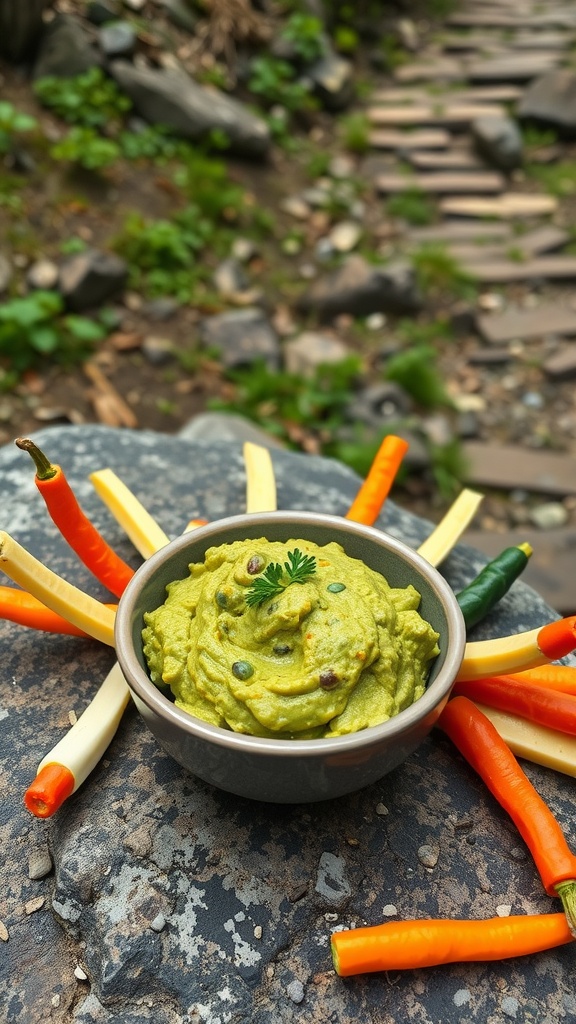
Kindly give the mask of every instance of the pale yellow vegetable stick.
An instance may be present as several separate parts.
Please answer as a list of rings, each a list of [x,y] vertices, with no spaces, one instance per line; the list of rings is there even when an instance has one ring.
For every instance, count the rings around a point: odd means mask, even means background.
[[[538,637],[543,627],[539,627],[533,630],[501,638],[466,643],[463,660],[456,678],[460,680],[471,680],[490,676],[508,674],[550,663],[550,657],[543,653],[538,645]]]
[[[562,733],[510,714],[479,704],[479,708],[491,721],[501,736],[515,755],[576,778],[576,737]]]
[[[250,513],[274,511],[277,507],[276,485],[272,460],[268,449],[250,442],[245,442],[243,446],[243,454],[246,471],[246,511]]]
[[[112,740],[117,730],[130,696],[130,692],[117,661],[107,675],[95,695],[78,720],[64,736],[40,762],[37,771],[37,777],[47,765],[59,765],[65,767],[75,777],[72,792],[75,792],[97,764]]]
[[[107,468],[88,475],[90,480],[99,496],[117,521],[122,527],[138,551],[145,559],[169,542],[169,538],[132,492],[111,469]]]
[[[116,662],[78,721],[43,759],[38,766],[37,775],[27,790],[24,799],[26,807],[34,815],[44,818],[52,816],[62,804],[86,779],[100,760],[115,734],[129,699],[129,690],[119,666]],[[161,532],[152,518],[146,515],[138,518],[138,528],[151,553],[155,550],[154,544],[162,539]],[[134,514],[135,505],[129,502],[128,509]]]
[[[66,581],[47,567],[5,532],[0,532],[0,569],[17,584],[37,598],[53,611],[62,616],[92,637],[114,647],[114,629],[115,611]]]
[[[438,566],[450,552],[474,517],[483,499],[484,495],[469,489],[464,489],[456,499],[429,536],[418,548],[418,553],[434,566]]]

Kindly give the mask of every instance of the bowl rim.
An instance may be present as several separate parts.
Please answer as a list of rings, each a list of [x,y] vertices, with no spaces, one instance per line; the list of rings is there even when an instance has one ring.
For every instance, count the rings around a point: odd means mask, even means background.
[[[464,654],[466,635],[464,620],[454,592],[440,572],[407,544],[385,531],[337,515],[296,510],[280,510],[267,512],[245,513],[224,517],[180,535],[150,556],[136,571],[119,600],[115,623],[115,640],[116,654],[130,691],[151,711],[192,738],[247,755],[252,754],[295,757],[325,757],[393,741],[429,716],[448,697]],[[133,616],[141,589],[168,557],[199,541],[205,541],[206,549],[218,543],[217,537],[224,529],[287,521],[300,525],[316,525],[339,529],[340,533],[359,535],[383,545],[410,563],[430,584],[443,604],[450,635],[450,643],[438,676],[416,702],[383,723],[339,737],[293,740],[259,737],[224,729],[194,717],[168,700],[146,674],[139,661],[131,642]]]

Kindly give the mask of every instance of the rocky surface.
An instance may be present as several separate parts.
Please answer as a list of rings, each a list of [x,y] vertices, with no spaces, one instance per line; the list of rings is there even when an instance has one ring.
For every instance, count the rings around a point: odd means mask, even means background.
[[[430,1021],[570,1020],[576,1012],[572,991],[572,949],[564,948],[524,959],[342,980],[332,971],[328,939],[334,928],[412,917],[484,917],[555,910],[558,905],[545,894],[515,829],[444,739],[434,734],[401,768],[364,791],[334,802],[282,807],[240,800],[192,778],[159,749],[131,706],[99,767],[52,820],[32,819],[20,802],[39,762],[86,705],[112,662],[112,653],[93,641],[36,634],[2,621],[0,639],[6,684],[0,704],[0,757],[4,787],[0,825],[6,883],[0,913],[3,954],[0,980],[6,1022],[18,1024],[52,1021],[80,1024],[206,1024],[317,1021],[357,1022]],[[245,508],[242,424],[225,420],[213,438],[195,439],[193,426],[182,437],[85,425],[41,430],[35,440],[59,458],[86,511],[134,567],[140,560],[87,481],[89,471],[109,465],[130,486],[171,537],[193,516],[219,517]],[[69,552],[44,511],[26,459],[13,445],[0,448],[3,527],[54,569],[95,595],[104,596]],[[271,448],[280,506],[344,513],[361,481],[339,462]],[[478,638],[537,626],[556,617],[535,592],[519,581],[497,611],[474,632]],[[572,787],[568,778],[528,763],[527,771],[571,835]],[[432,525],[388,501],[377,524],[417,547]],[[461,587],[484,562],[476,551],[460,544],[445,563],[444,572],[454,587]]]

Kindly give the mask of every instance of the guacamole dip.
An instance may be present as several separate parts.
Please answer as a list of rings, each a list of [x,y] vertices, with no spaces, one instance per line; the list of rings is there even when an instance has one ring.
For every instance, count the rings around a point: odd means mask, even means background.
[[[202,562],[189,565],[189,577],[169,584],[165,604],[144,616],[143,645],[152,681],[169,686],[178,706],[194,716],[235,731],[258,736],[288,739],[339,736],[381,723],[416,701],[423,693],[431,661],[438,653],[438,635],[419,613],[420,595],[413,586],[395,590],[380,574],[347,555],[337,542],[319,546],[307,541],[269,542],[263,538],[211,547]]]

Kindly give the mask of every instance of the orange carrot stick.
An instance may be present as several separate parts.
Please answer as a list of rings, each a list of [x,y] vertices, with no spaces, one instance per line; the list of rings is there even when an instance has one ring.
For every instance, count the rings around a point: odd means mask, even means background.
[[[41,631],[85,637],[89,636],[84,631],[50,609],[39,600],[23,589],[5,586],[0,586],[0,619],[8,620],[26,627]],[[109,603],[108,607],[115,611],[117,606]]]
[[[576,615],[560,619],[546,625],[538,632],[537,643],[539,648],[545,656],[554,661],[566,656],[576,648]]]
[[[569,735],[576,736],[576,696],[518,680],[513,675],[497,677],[487,677],[476,680],[456,682],[452,691],[452,696],[464,696],[475,702],[506,712]]]
[[[50,817],[73,792],[75,784],[75,778],[72,772],[62,765],[57,763],[52,763],[43,767],[27,790],[24,797],[24,803],[27,809],[37,817],[44,818]]]
[[[561,898],[566,916],[572,932],[576,937],[576,856],[569,847],[559,822],[529,780],[511,751],[487,716],[466,696],[456,696],[449,700],[440,717],[437,724],[449,737],[469,764],[479,775],[495,798],[510,816],[528,847],[547,893]]]
[[[514,674],[509,677],[530,685],[543,686],[555,691],[576,695],[576,667],[563,665],[547,664],[534,669],[524,670]]]
[[[517,916],[479,920],[466,920],[432,919],[389,922],[378,925],[336,932],[331,935],[331,949],[336,974],[344,977],[362,973],[419,968],[450,963],[499,960],[534,953],[570,942],[573,938],[563,913]]]
[[[387,496],[392,486],[400,464],[409,446],[405,440],[395,435],[387,435],[383,440],[374,459],[367,475],[345,517],[352,520],[368,525],[372,525],[376,519]]]

